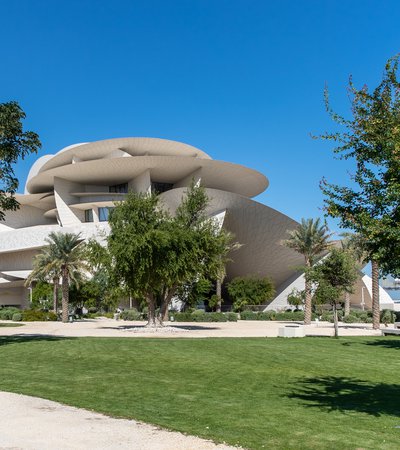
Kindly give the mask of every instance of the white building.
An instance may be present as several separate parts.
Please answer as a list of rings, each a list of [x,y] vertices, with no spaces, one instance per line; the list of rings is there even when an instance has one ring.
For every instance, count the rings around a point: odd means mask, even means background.
[[[81,233],[83,237],[97,235],[101,229],[107,230],[108,213],[114,202],[123,200],[128,191],[143,192],[155,191],[160,194],[166,207],[173,211],[179,203],[185,190],[193,180],[205,187],[210,200],[209,215],[218,215],[223,226],[230,230],[242,247],[232,255],[233,261],[227,266],[227,280],[239,275],[252,275],[269,276],[277,287],[277,298],[267,308],[284,307],[287,294],[292,287],[301,282],[296,269],[303,264],[302,256],[280,244],[288,231],[295,228],[298,223],[281,213],[251,199],[268,188],[268,179],[258,171],[236,164],[214,160],[201,150],[183,143],[161,139],[147,138],[119,138],[69,146],[52,155],[46,155],[38,159],[30,170],[23,195],[16,195],[21,206],[19,210],[7,212],[5,221],[0,223],[0,305],[11,305],[26,306],[29,296],[24,283],[32,268],[32,258],[45,244],[45,239],[51,231]],[[367,307],[371,304],[370,290],[366,282],[364,300]],[[360,295],[356,293],[353,299],[354,305],[360,302]]]

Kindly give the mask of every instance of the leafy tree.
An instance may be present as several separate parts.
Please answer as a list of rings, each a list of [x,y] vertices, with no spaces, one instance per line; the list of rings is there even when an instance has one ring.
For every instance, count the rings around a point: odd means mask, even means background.
[[[43,309],[47,310],[51,309],[53,300],[53,289],[52,285],[44,281],[40,281],[35,284],[32,290],[32,304],[30,305],[32,309]]]
[[[226,231],[220,230],[214,220],[207,218],[206,211],[208,199],[204,189],[191,185],[173,217],[163,209],[158,196],[130,193],[124,202],[118,204],[109,220],[111,231],[107,239],[109,256],[112,263],[115,278],[131,292],[140,297],[145,297],[148,305],[148,326],[160,325],[167,313],[168,306],[179,287],[187,283],[192,283],[199,278],[215,278],[220,271],[224,253],[228,251],[231,237]],[[156,318],[155,311],[157,302],[160,306],[160,316]]]
[[[329,247],[329,239],[332,235],[328,230],[326,223],[322,223],[318,217],[316,220],[312,219],[302,219],[301,222],[296,229],[288,232],[289,238],[283,242],[283,245],[293,249],[304,256],[306,270],[310,269],[317,260]],[[304,322],[306,325],[311,323],[312,313],[312,297],[311,284],[306,277],[305,284],[305,300],[304,307],[305,315]]]
[[[305,299],[305,292],[304,290],[300,291],[295,288],[288,294],[287,301],[289,305],[293,306],[297,309],[300,307],[304,307]]]
[[[35,281],[47,282],[52,281],[53,285],[53,310],[56,314],[57,311],[59,283],[61,275],[61,268],[58,260],[57,259],[54,246],[47,246],[42,249],[40,253],[34,256],[33,261],[33,269],[26,281],[25,285],[29,286]]]
[[[20,158],[24,159],[28,154],[35,153],[41,148],[41,143],[37,134],[31,131],[24,131],[22,122],[26,115],[17,102],[13,101],[0,104],[0,220],[4,220],[5,215],[4,211],[18,209],[19,205],[14,195],[18,188],[18,180],[15,176],[13,166]]]
[[[90,269],[87,259],[85,244],[79,234],[67,233],[58,233],[52,232],[46,240],[49,248],[48,251],[54,257],[53,266],[59,268],[62,278],[62,321],[67,323],[69,308],[69,288],[71,280],[77,284],[82,280]],[[54,270],[51,265],[48,270]]]
[[[275,294],[275,290],[272,281],[268,278],[246,277],[236,277],[226,285],[230,297],[232,298],[235,311],[242,311],[245,306],[250,305],[259,305],[267,302],[273,298]]]
[[[183,303],[183,310],[194,308],[199,304],[204,302],[208,299],[208,295],[212,288],[212,281],[202,278],[186,283],[178,287],[176,294],[177,299]]]
[[[400,229],[398,225],[400,220],[400,84],[397,78],[399,55],[387,61],[382,80],[376,88],[371,90],[365,85],[360,89],[356,88],[350,76],[348,91],[350,95],[352,117],[347,119],[334,112],[330,107],[327,88],[325,92],[326,107],[333,120],[343,127],[344,131],[323,134],[320,138],[332,141],[337,145],[333,152],[341,159],[354,161],[356,167],[349,187],[328,183],[324,178],[320,186],[325,196],[325,210],[329,216],[340,219],[340,226],[353,230],[363,238],[363,247],[372,266],[372,290],[373,328],[379,328],[379,276],[389,274],[400,275]]]
[[[337,311],[339,303],[343,300],[343,294],[352,292],[353,286],[358,276],[358,272],[355,260],[350,253],[343,250],[334,248],[326,258],[306,271],[306,279],[310,282],[315,284],[315,292],[314,297],[320,303],[328,303],[332,306],[334,319],[335,333],[336,338],[338,335],[338,318]]]

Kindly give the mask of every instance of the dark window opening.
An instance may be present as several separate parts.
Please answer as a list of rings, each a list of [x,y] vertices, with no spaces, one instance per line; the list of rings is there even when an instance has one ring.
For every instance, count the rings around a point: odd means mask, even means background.
[[[112,185],[114,186],[109,186],[109,192],[112,193],[127,193],[128,191],[128,183],[122,183],[124,184]]]
[[[88,209],[84,211],[85,213],[85,222],[93,222],[93,211],[92,209]]]
[[[98,210],[99,221],[102,222],[108,221],[111,213],[114,208],[115,207],[99,207]]]
[[[173,187],[173,183],[151,182],[151,187],[152,193],[159,194],[167,191],[172,189]]]

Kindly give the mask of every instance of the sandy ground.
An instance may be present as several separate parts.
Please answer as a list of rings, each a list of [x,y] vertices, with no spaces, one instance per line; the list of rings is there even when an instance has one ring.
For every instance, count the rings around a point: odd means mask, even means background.
[[[77,321],[73,323],[49,322],[27,322],[21,327],[0,327],[0,335],[45,335],[75,337],[153,337],[168,338],[172,337],[187,338],[226,337],[277,337],[279,328],[294,324],[290,322],[258,321],[244,321],[221,323],[170,323],[166,324],[176,329],[172,332],[159,332],[147,333],[144,327],[144,322],[117,321],[103,318],[91,320]],[[373,330],[371,324],[341,324],[339,334],[345,336],[352,336],[361,335],[368,336],[381,335],[380,330]],[[304,326],[306,335],[315,336],[332,336],[334,332],[332,323],[325,322]]]
[[[209,450],[213,449],[226,450],[234,448],[224,445],[217,445],[209,441],[192,436],[187,436],[180,433],[162,430],[152,426],[131,420],[116,419],[88,411],[63,405],[52,401],[12,393],[0,392],[0,450],[114,450]]]

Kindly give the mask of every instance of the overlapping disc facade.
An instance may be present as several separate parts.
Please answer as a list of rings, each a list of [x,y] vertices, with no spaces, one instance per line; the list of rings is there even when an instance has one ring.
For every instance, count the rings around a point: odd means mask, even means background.
[[[152,138],[119,138],[69,146],[54,155],[47,155],[38,159],[31,169],[25,187],[25,194],[16,196],[21,206],[19,210],[7,213],[5,221],[0,223],[0,305],[13,305],[26,306],[29,298],[24,282],[32,268],[32,258],[45,244],[45,239],[51,231],[81,233],[83,237],[97,236],[102,229],[108,230],[107,220],[109,211],[117,201],[122,201],[128,191],[148,193],[152,191],[161,194],[165,206],[172,210],[178,205],[186,188],[193,180],[205,187],[210,200],[209,215],[218,217],[224,227],[231,231],[242,245],[239,250],[235,251],[227,268],[227,280],[240,275],[270,276],[277,289],[277,298],[269,307],[284,306],[287,291],[300,276],[296,271],[303,261],[299,254],[281,245],[286,233],[298,225],[295,221],[281,213],[251,199],[268,188],[268,179],[259,172],[241,165],[215,160],[199,149],[179,142]],[[365,295],[365,303],[370,301],[368,290]]]

